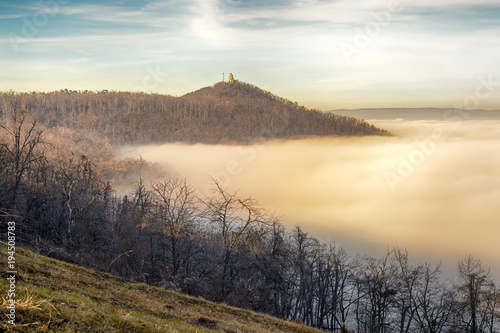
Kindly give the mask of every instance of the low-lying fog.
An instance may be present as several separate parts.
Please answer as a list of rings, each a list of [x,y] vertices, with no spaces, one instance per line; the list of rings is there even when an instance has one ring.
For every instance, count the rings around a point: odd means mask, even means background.
[[[353,255],[357,253],[379,256],[389,247],[397,246],[408,249],[414,261],[438,262],[443,259],[443,270],[454,274],[455,264],[469,252],[490,266],[496,282],[500,281],[500,120],[475,120],[450,122],[428,121],[373,121],[376,126],[390,130],[394,137],[327,138],[272,142],[248,146],[194,145],[174,144],[127,147],[121,152],[127,156],[141,156],[147,160],[163,163],[170,174],[186,178],[202,194],[207,193],[212,177],[219,179],[223,185],[244,195],[252,195],[264,207],[283,217],[283,223],[290,228],[298,224],[306,231],[324,241],[333,241],[343,246]]]

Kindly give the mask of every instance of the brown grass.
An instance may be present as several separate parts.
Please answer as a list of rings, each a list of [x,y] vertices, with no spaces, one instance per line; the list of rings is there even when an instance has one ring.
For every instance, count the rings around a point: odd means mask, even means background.
[[[283,321],[269,316],[216,303],[140,283],[130,283],[109,274],[97,272],[41,256],[22,248],[17,248],[16,257],[18,273],[16,285],[16,326],[10,326],[5,319],[1,323],[0,331],[23,332],[191,332],[205,333],[210,332],[260,333],[269,332],[321,332],[309,327]],[[3,295],[8,288],[8,281],[2,277],[0,285]],[[0,307],[4,319],[8,300],[3,298]],[[6,243],[1,243],[2,252],[6,251]]]

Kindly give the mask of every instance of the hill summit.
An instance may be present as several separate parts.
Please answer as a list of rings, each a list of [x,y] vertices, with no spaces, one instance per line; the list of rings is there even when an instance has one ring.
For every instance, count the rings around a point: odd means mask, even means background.
[[[193,92],[187,94],[182,97],[187,98],[195,98],[200,99],[209,98],[225,100],[226,99],[236,99],[240,98],[245,99],[257,99],[271,101],[280,101],[284,103],[292,103],[289,101],[279,97],[254,85],[235,80],[233,83],[221,82],[217,83],[212,86],[202,88]]]
[[[233,84],[221,82],[178,97],[167,95],[109,91],[93,92],[86,91],[82,92],[64,90],[48,93],[1,93],[0,98],[4,104],[20,102],[27,104],[38,116],[40,122],[48,127],[62,126],[79,130],[97,132],[106,136],[115,144],[135,144],[177,142],[218,144],[227,143],[237,143],[244,144],[256,141],[313,136],[336,136],[383,135],[388,133],[360,119],[308,109],[250,84],[234,80]]]

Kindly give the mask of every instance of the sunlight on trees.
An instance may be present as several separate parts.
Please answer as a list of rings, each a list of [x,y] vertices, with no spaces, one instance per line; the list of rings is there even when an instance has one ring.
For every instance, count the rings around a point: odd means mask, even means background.
[[[30,113],[30,107],[3,103],[0,127],[0,225],[15,219],[19,242],[53,257],[115,274],[127,279],[139,281],[246,308],[319,328],[328,332],[386,333],[399,332],[447,333],[452,332],[491,333],[500,331],[500,291],[479,259],[469,256],[457,264],[458,276],[454,283],[444,280],[439,266],[412,263],[407,252],[398,248],[390,250],[383,258],[353,256],[335,244],[326,244],[311,236],[298,226],[292,230],[286,230],[279,218],[261,208],[256,200],[226,189],[214,179],[213,192],[206,198],[200,200],[186,180],[166,175],[160,180],[145,182],[141,176],[150,168],[144,160],[119,162],[113,160],[109,142],[91,133],[85,134],[60,129],[59,136],[49,131],[46,140],[42,135],[42,127]],[[113,175],[136,174],[136,185],[120,196],[113,186]]]

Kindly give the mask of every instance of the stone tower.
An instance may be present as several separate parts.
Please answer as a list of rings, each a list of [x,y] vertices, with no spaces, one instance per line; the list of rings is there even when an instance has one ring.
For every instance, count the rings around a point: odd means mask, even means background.
[[[234,83],[234,79],[232,73],[229,74],[228,83]]]

